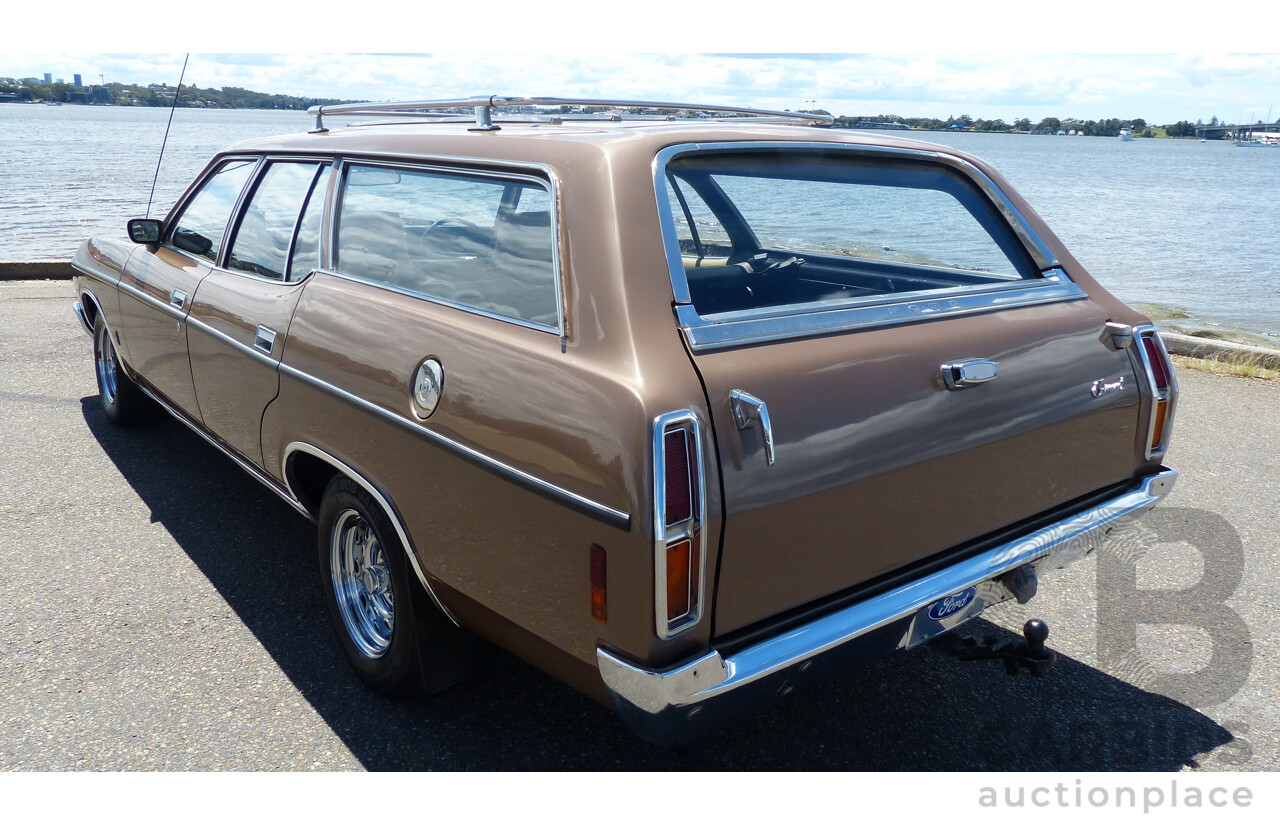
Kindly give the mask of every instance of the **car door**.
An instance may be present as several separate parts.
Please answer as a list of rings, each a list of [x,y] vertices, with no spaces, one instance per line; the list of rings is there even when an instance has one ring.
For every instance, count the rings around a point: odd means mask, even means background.
[[[278,368],[288,327],[306,279],[319,263],[320,232],[329,164],[314,160],[277,159],[264,162],[246,197],[221,260],[200,283],[191,304],[187,330],[193,385],[206,428],[225,444],[258,465],[262,463],[260,427],[263,410],[276,396],[279,387]]]
[[[219,257],[231,216],[257,164],[256,158],[233,158],[215,165],[167,221],[162,244],[142,248],[130,258],[120,280],[121,340],[128,362],[150,387],[195,421],[201,420],[189,363],[185,323],[198,287]]]

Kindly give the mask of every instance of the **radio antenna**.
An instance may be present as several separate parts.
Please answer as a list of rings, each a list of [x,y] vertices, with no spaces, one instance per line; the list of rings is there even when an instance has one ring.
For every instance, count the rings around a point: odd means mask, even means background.
[[[150,193],[145,218],[149,217],[159,172],[173,117],[180,93],[190,53],[186,53],[177,88],[175,93],[162,144]]]

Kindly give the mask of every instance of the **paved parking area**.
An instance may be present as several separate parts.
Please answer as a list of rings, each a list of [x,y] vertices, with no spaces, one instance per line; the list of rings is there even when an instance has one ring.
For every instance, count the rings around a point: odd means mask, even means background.
[[[628,734],[610,711],[505,655],[477,677],[427,702],[396,703],[368,694],[346,668],[327,624],[314,564],[313,526],[188,430],[170,420],[136,431],[113,428],[99,410],[88,339],[74,319],[68,282],[0,282],[0,770],[941,770],[1275,769],[1280,767],[1280,679],[1276,605],[1280,603],[1280,457],[1280,385],[1183,370],[1183,396],[1170,463],[1183,472],[1176,490],[1136,533],[1100,556],[1043,580],[1040,597],[1026,607],[1003,605],[970,625],[976,632],[1002,633],[1034,615],[1049,621],[1062,662],[1043,679],[1007,677],[996,662],[956,663],[924,648],[866,663],[678,748],[651,747]]]

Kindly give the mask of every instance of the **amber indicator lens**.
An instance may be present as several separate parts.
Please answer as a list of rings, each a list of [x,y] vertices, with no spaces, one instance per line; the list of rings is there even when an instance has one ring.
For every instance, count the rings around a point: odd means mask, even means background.
[[[1161,399],[1156,401],[1156,408],[1155,421],[1153,426],[1150,445],[1153,450],[1162,446],[1164,442],[1164,435],[1168,406],[1168,400]]]
[[[689,453],[688,432],[682,429],[675,429],[664,434],[665,520],[667,526],[687,521],[692,517],[694,504],[691,489],[691,479]]]
[[[687,539],[669,545],[667,549],[667,621],[672,621],[690,613],[691,555],[691,542]]]
[[[591,613],[593,617],[602,623],[606,622],[607,615],[606,604],[606,584],[607,580],[606,559],[606,550],[600,546],[593,544],[590,549],[590,578],[591,600]]]

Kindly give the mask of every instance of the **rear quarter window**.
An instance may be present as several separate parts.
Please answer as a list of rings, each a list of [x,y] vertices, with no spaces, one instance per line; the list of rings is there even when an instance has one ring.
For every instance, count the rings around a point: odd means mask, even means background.
[[[756,154],[677,157],[667,167],[666,180],[675,233],[692,304],[700,315],[877,300],[884,296],[935,293],[1021,281],[1041,275],[1002,216],[970,180],[940,164],[843,158],[815,153],[769,152]]]
[[[551,329],[558,329],[558,302],[554,227],[549,190],[543,182],[532,179],[508,179],[369,165],[352,164],[345,168],[337,229],[334,264],[340,273],[404,290],[488,314]]]

